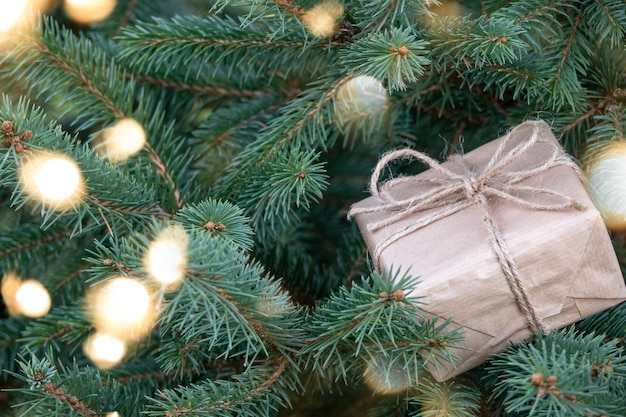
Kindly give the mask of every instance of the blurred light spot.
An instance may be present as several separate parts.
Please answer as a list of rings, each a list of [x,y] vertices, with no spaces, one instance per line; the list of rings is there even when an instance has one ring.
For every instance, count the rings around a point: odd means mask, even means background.
[[[386,395],[399,393],[409,388],[411,384],[411,380],[406,370],[397,362],[391,363],[390,359],[379,355],[369,361],[366,368],[364,375],[367,385],[374,391]]]
[[[178,226],[172,226],[162,230],[151,244],[144,259],[144,266],[147,272],[158,282],[166,286],[171,286],[180,282],[184,276],[187,264],[187,254],[188,238],[186,233],[182,227]]]
[[[87,25],[103,21],[112,13],[116,5],[116,0],[64,0],[64,10],[67,16],[76,23]]]
[[[601,214],[608,228],[615,231],[621,231],[626,230],[626,143],[617,141],[599,154],[599,160],[590,162],[590,168],[587,173],[588,177],[588,183],[591,196]]]
[[[304,26],[315,36],[321,38],[332,36],[337,29],[344,14],[344,6],[334,1],[327,1],[318,4],[305,13],[302,19]]]
[[[76,206],[82,200],[84,188],[82,173],[74,160],[63,154],[43,154],[35,155],[26,159],[20,167],[20,183],[24,192],[32,198],[40,201],[50,208],[57,210],[65,210]]]
[[[125,160],[137,153],[143,148],[146,142],[146,134],[142,125],[135,120],[127,118],[120,120],[114,125],[104,130],[100,137],[97,140],[96,151],[104,157],[114,162],[120,162]]]
[[[150,294],[145,286],[137,280],[123,277],[118,277],[109,280],[92,288],[89,292],[87,298],[87,311],[96,329],[118,339],[126,341],[139,339],[150,332],[155,321],[155,308],[151,300]]]
[[[28,0],[3,0],[0,9],[0,32],[5,32],[12,28],[25,15],[27,6],[29,2]]]
[[[335,111],[338,118],[338,122],[343,125],[348,124],[366,118],[371,115],[379,114],[385,112],[388,104],[388,98],[387,93],[382,83],[378,79],[365,75],[355,77],[340,86],[335,95]]]
[[[22,282],[15,295],[19,313],[25,316],[33,318],[41,317],[47,314],[51,306],[51,298],[46,288],[37,280],[30,279]]]
[[[113,337],[104,333],[96,332],[88,337],[83,344],[83,350],[86,356],[100,369],[106,370],[115,366],[121,362],[126,353],[126,343],[122,340]]]

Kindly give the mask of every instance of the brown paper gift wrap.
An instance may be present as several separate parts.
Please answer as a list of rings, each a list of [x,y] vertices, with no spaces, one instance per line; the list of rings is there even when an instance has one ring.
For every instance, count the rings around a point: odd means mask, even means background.
[[[531,170],[508,194],[532,204],[551,206],[563,204],[563,198],[541,190],[552,190],[574,200],[578,206],[551,210],[526,207],[515,200],[484,192],[491,217],[513,259],[529,300],[542,322],[542,331],[563,327],[626,300],[624,281],[608,234],[600,215],[591,202],[574,165],[566,156],[546,123],[537,121],[521,124],[508,135],[491,142],[463,156],[461,162],[450,160],[440,165],[459,175],[484,172],[499,147],[506,138],[506,146],[501,156],[516,146],[528,142],[535,134],[535,143],[513,160],[499,175],[505,179],[509,173]],[[455,198],[442,197],[438,207],[418,211],[373,232],[367,226],[388,219],[398,211],[390,210],[363,211],[384,204],[379,198],[370,197],[355,204],[352,209],[365,241],[380,269],[400,268],[421,279],[411,294],[424,296],[426,314],[452,319],[454,324],[463,326],[465,340],[462,344],[468,350],[456,349],[452,351],[461,361],[456,367],[451,365],[439,372],[430,369],[437,380],[444,381],[483,363],[487,356],[533,334],[496,257],[480,205],[469,202],[465,208],[437,220],[399,239],[374,256],[375,248],[388,238],[427,217],[459,204]],[[441,182],[442,174],[432,168],[419,175],[391,183],[386,192],[392,200],[429,194]],[[561,164],[548,161],[551,167],[537,173],[535,167],[544,165],[552,153],[558,154],[557,160],[569,162]],[[462,189],[459,200],[467,200]]]

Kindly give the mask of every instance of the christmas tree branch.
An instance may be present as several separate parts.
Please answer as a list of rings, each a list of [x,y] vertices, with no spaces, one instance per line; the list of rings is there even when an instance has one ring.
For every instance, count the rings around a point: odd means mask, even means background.
[[[114,36],[120,35],[122,31],[127,25],[137,5],[138,0],[130,0],[127,6],[123,16],[120,20],[115,31]]]
[[[284,10],[292,14],[301,20],[305,14],[306,10],[300,6],[296,4],[291,0],[273,0],[276,4],[278,6]]]
[[[76,397],[68,393],[67,391],[51,382],[44,382],[44,374],[34,374],[34,380],[41,383],[42,383],[42,391],[55,398],[60,402],[68,405],[73,411],[82,416],[87,417],[105,417],[104,415],[100,415],[87,404]]]

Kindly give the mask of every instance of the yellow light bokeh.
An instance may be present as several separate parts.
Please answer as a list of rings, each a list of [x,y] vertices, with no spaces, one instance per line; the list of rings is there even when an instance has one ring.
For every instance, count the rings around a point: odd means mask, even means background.
[[[610,145],[597,155],[597,160],[591,162],[587,170],[588,183],[590,194],[596,206],[603,218],[608,229],[615,231],[622,231],[626,230],[626,142],[619,141]]]
[[[9,31],[12,27],[18,23],[21,18],[25,15],[27,6],[30,0],[4,0],[2,5],[0,7],[0,32],[5,32]]]
[[[41,317],[45,315],[49,312],[51,305],[51,298],[46,288],[37,280],[30,279],[22,282],[15,295],[16,303],[20,314],[28,317],[35,318]]]
[[[117,0],[64,0],[64,5],[63,7],[66,14],[74,22],[87,25],[100,22],[104,20],[112,13],[116,6]]]
[[[411,381],[406,371],[397,363],[390,363],[389,359],[379,356],[375,359],[371,359],[368,363],[364,375],[366,383],[374,392],[386,395],[396,394],[406,390],[411,386]]]
[[[109,413],[105,416],[108,417],[121,417],[119,413],[116,411]]]
[[[182,280],[185,274],[187,263],[187,254],[188,238],[184,229],[179,226],[172,226],[161,231],[157,237],[151,244],[144,259],[144,266],[147,272],[158,282],[165,286],[172,286]]]
[[[321,38],[332,36],[338,28],[340,21],[344,14],[344,6],[334,1],[326,1],[316,5],[305,13],[302,19],[304,26],[315,36]]]
[[[336,116],[338,117],[340,124],[348,124],[367,117],[374,114],[379,114],[386,111],[388,104],[388,96],[386,90],[381,82],[372,76],[364,75],[352,78],[338,88],[334,99]]]
[[[87,338],[83,344],[83,350],[85,354],[99,369],[106,370],[118,365],[123,359],[126,353],[127,349],[126,343],[122,340],[116,338],[104,333],[96,332]]]
[[[146,142],[146,134],[142,125],[133,119],[126,118],[118,121],[115,125],[105,130],[97,140],[96,151],[102,156],[114,162],[120,162],[125,160],[142,150]]]
[[[45,205],[55,210],[64,210],[74,207],[80,203],[84,195],[84,182],[81,171],[76,162],[66,155],[58,153],[51,154],[38,154],[25,159],[20,168],[19,176],[20,184],[24,192],[32,198],[41,201]]]
[[[432,30],[440,27],[442,23],[443,19],[448,19],[447,25],[453,23],[452,18],[461,17],[464,13],[461,5],[458,0],[441,0],[437,1],[433,0],[426,0],[426,4],[428,7],[430,12],[428,15],[424,15],[421,22],[428,28]],[[454,23],[458,23],[456,20]]]
[[[16,274],[12,272],[8,272],[3,276],[0,288],[0,293],[10,315],[15,315],[20,313],[19,309],[19,305],[17,304],[16,295],[22,283],[21,278]]]
[[[136,280],[123,277],[117,277],[91,288],[87,296],[87,312],[90,316],[93,326],[99,331],[124,341],[137,340],[144,336],[151,331],[156,319],[155,307],[148,290],[143,284]]]

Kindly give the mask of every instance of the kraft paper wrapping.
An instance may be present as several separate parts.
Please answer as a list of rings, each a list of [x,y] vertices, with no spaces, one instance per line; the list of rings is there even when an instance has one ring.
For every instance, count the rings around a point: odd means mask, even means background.
[[[554,190],[574,199],[583,206],[582,210],[570,208],[560,211],[530,210],[511,201],[489,197],[488,202],[491,214],[511,253],[531,302],[542,319],[545,331],[563,327],[626,300],[626,287],[608,233],[598,212],[594,207],[575,169],[565,166],[555,166],[536,176],[523,180],[520,184]],[[476,206],[469,206],[461,211],[439,220],[393,243],[379,254],[380,269],[399,268],[421,278],[411,295],[425,296],[423,310],[429,315],[452,319],[454,325],[463,327],[465,340],[462,344],[468,350],[452,349],[461,363],[430,371],[438,381],[444,381],[479,365],[490,355],[530,336],[531,332],[506,281],[488,238],[482,212]],[[540,140],[508,167],[507,171],[519,170],[541,163],[546,154],[553,151],[545,141],[557,143],[559,152],[564,153],[546,122],[536,121],[517,126],[510,147],[527,140],[533,129],[538,129]],[[372,233],[367,228],[368,224],[385,219],[391,213],[381,212],[356,214],[355,218],[370,252],[390,235],[421,218],[442,209],[424,210]],[[463,156],[466,166],[477,173],[486,166],[503,138],[499,138]],[[424,193],[432,187],[422,181],[410,181],[395,185],[388,192],[398,198]],[[517,197],[551,204],[552,196],[528,192]],[[371,197],[354,204],[354,208],[371,207],[381,204],[376,198]],[[456,163],[449,161],[441,164],[455,173],[465,172]],[[417,176],[422,179],[436,177],[440,174],[430,169]]]

